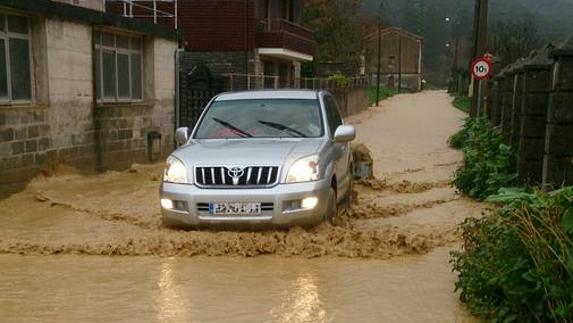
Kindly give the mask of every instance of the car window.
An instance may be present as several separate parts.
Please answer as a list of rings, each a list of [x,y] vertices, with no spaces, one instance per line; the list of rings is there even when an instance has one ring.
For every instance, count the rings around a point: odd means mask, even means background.
[[[322,124],[320,108],[317,99],[253,99],[251,100],[239,100],[215,101],[208,109],[198,127],[195,137],[197,139],[251,138],[269,138],[292,137],[316,138],[324,136],[324,128]]]
[[[325,98],[326,112],[328,120],[329,129],[331,137],[334,137],[334,133],[338,127],[338,126],[342,125],[342,120],[340,114],[338,110],[338,106],[335,99],[332,96],[328,95]]]

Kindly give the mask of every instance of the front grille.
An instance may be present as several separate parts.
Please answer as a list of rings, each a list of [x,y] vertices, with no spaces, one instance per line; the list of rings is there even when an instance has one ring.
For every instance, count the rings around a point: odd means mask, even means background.
[[[197,184],[201,186],[226,186],[230,187],[253,186],[270,186],[276,183],[279,177],[279,167],[273,166],[251,166],[247,167],[235,169],[237,167],[195,167],[195,179]],[[235,177],[233,177],[233,168],[235,171]]]

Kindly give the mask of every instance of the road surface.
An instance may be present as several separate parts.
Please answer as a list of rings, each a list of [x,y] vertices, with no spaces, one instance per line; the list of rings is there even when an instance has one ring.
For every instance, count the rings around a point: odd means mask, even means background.
[[[460,246],[456,226],[468,216],[480,216],[483,206],[458,195],[447,183],[463,156],[447,146],[447,138],[461,126],[464,115],[451,106],[450,99],[444,91],[397,95],[377,107],[348,119],[358,127],[358,141],[366,144],[374,154],[376,179],[357,185],[358,203],[334,226],[324,225],[308,230],[297,228],[286,231],[241,232],[178,231],[160,227],[157,196],[161,165],[134,166],[127,172],[110,172],[96,176],[82,176],[69,169],[60,168],[58,176],[35,179],[25,191],[0,202],[0,312],[4,322],[116,321],[135,322],[149,321],[190,322],[266,321],[273,322],[461,322],[472,321],[453,293],[455,277],[448,263],[449,251]]]

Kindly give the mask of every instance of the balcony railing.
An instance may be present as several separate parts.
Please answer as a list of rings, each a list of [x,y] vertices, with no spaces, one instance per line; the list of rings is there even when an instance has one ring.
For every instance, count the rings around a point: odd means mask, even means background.
[[[258,47],[275,48],[283,48],[299,52],[310,55],[314,55],[316,48],[316,43],[314,40],[314,34],[312,30],[306,28],[284,19],[269,19],[265,20],[261,20],[258,26],[257,39],[257,43]]]

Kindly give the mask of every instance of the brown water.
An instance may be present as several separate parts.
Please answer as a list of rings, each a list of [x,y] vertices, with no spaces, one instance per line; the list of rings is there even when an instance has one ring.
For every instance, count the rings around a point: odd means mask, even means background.
[[[463,322],[472,321],[459,306],[452,291],[453,279],[446,261],[448,249],[441,248],[425,256],[395,258],[389,261],[330,258],[308,260],[299,258],[289,259],[274,257],[242,258],[215,258],[99,257],[73,256],[42,257],[0,256],[2,271],[0,278],[0,306],[3,322],[76,322],[81,321],[112,322],[207,322],[211,321],[274,322]]]
[[[449,97],[440,91],[398,96],[385,102],[382,106],[351,118],[358,130],[358,139],[373,151],[376,178],[357,185],[358,203],[334,226],[324,225],[308,230],[297,228],[285,231],[243,232],[178,231],[161,227],[158,209],[158,186],[162,165],[135,166],[128,172],[110,172],[96,176],[65,175],[36,179],[25,191],[0,202],[0,265],[3,271],[0,281],[0,312],[8,318],[66,321],[86,320],[215,321],[239,320],[250,321],[260,317],[264,321],[371,321],[378,318],[385,321],[459,321],[465,316],[452,291],[455,275],[449,272],[448,250],[459,241],[457,225],[467,217],[480,215],[484,206],[459,196],[447,185],[462,155],[446,146],[447,137],[460,126],[463,115],[451,107]]]

